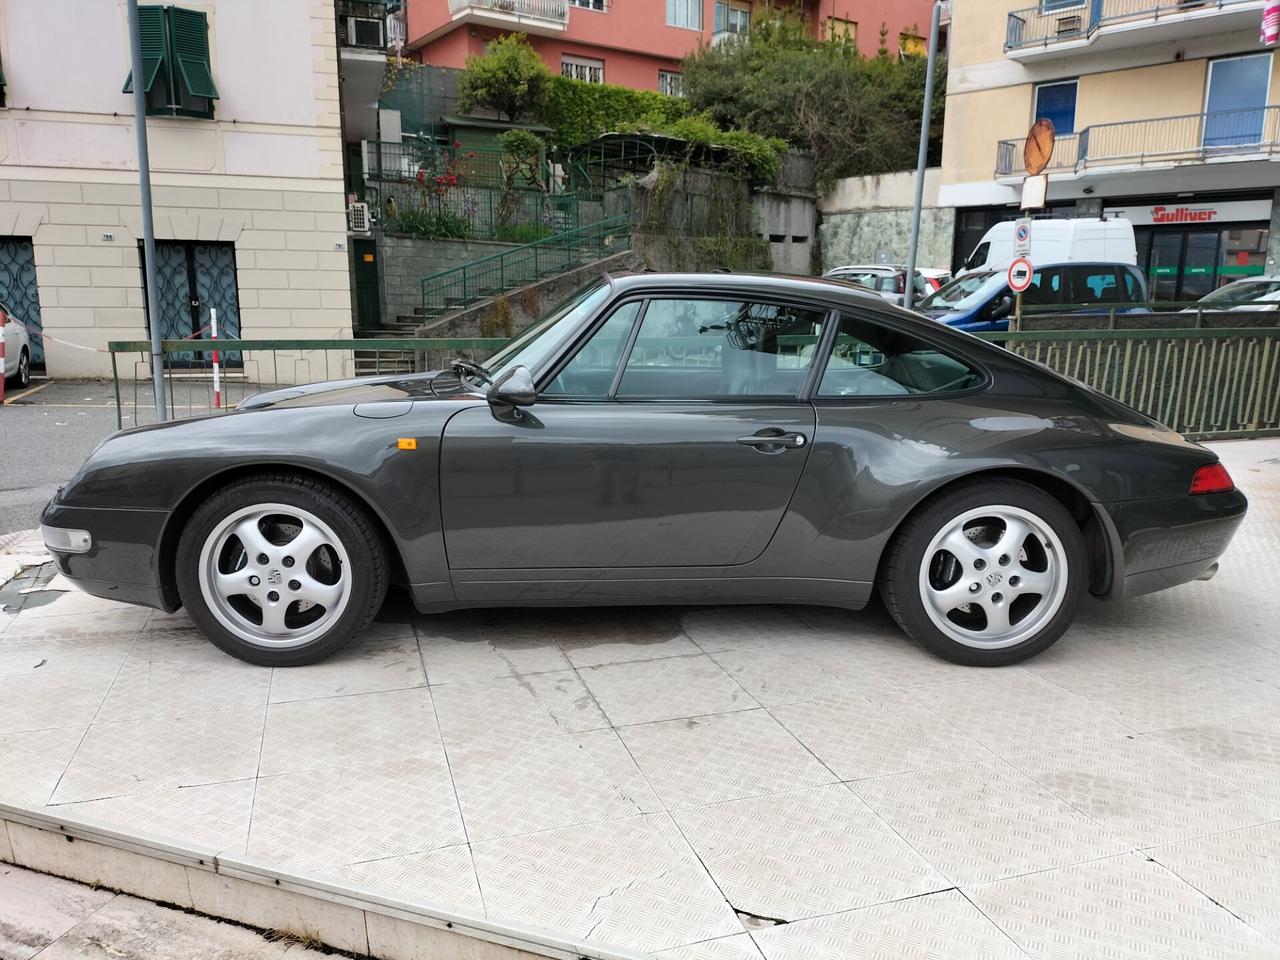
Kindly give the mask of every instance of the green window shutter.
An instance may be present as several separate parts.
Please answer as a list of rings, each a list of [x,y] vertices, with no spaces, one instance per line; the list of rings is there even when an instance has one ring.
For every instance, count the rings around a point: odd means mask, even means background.
[[[213,80],[210,65],[207,18],[205,13],[171,6],[169,16],[173,53],[179,73],[188,93],[192,96],[218,100],[218,92]]]
[[[165,23],[164,8],[160,6],[139,6],[139,27],[144,75],[144,90],[149,93],[166,55]],[[132,71],[129,72],[122,92],[132,93]]]

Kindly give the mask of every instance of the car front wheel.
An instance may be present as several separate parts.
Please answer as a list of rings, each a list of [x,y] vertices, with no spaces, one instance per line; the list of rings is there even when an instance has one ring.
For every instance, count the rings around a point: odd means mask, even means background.
[[[1062,504],[1044,491],[1016,480],[998,479],[957,486],[928,503],[905,523],[889,548],[881,588],[888,608],[901,627],[921,645],[952,662],[980,666],[999,666],[1023,661],[1052,645],[1069,627],[1082,600],[1087,578],[1086,552],[1081,530]]]
[[[387,563],[380,535],[366,512],[343,493],[319,481],[291,475],[274,475],[239,480],[218,491],[195,511],[181,536],[177,554],[177,580],[180,596],[192,619],[216,646],[242,660],[266,666],[293,666],[318,662],[333,653],[369,624],[381,605],[387,588]]]

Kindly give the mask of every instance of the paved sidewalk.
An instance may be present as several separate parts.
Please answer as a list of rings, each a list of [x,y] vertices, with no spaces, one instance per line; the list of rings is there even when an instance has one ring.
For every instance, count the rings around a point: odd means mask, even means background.
[[[0,960],[85,960],[257,960],[318,960],[326,955],[289,939],[269,939],[253,930],[158,905],[148,901],[33,872],[0,863]]]
[[[197,636],[184,616],[164,617],[71,593],[22,593],[24,608],[0,628],[0,797],[55,809],[595,940],[684,960],[837,960],[848,958],[1280,958],[1280,589],[1280,440],[1216,445],[1253,507],[1216,580],[1118,604],[1088,603],[1074,629],[1049,652],[1021,667],[982,671],[946,664],[912,646],[877,607],[860,614],[800,607],[488,612],[413,619],[398,606],[340,658],[315,667],[272,671],[229,660]]]

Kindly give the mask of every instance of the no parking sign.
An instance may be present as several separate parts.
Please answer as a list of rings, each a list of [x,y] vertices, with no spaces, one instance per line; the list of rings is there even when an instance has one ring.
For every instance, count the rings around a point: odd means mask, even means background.
[[[1030,260],[1025,257],[1018,257],[1010,265],[1007,276],[1009,288],[1015,293],[1020,294],[1026,290],[1031,285],[1034,274],[1034,269]]]

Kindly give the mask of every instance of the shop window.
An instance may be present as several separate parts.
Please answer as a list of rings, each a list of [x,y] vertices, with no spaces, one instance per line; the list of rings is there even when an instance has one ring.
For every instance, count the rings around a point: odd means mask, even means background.
[[[562,59],[562,75],[574,79],[589,83],[604,84],[604,62],[600,60],[564,55]]]
[[[1052,122],[1057,136],[1075,133],[1077,82],[1071,81],[1036,86],[1033,121],[1046,118]]]
[[[683,77],[682,73],[660,70],[658,77],[658,88],[661,93],[671,96],[680,97],[684,96]]]
[[[142,85],[146,95],[147,115],[180,116],[212,118],[214,105],[219,95],[212,76],[206,13],[176,7],[140,6],[138,11],[143,67]],[[133,93],[133,76],[131,70],[122,89],[126,93]]]
[[[666,25],[702,31],[703,27],[703,21],[702,0],[666,0]]]

